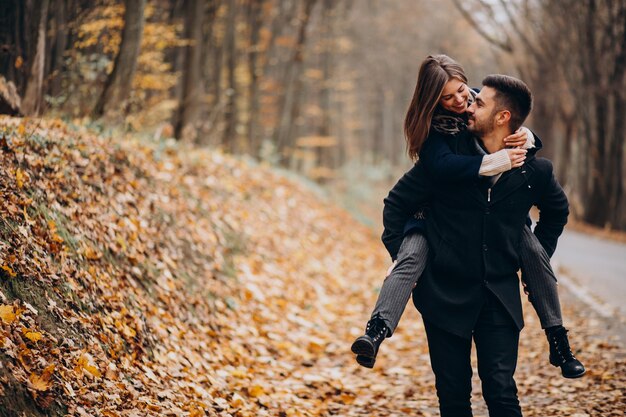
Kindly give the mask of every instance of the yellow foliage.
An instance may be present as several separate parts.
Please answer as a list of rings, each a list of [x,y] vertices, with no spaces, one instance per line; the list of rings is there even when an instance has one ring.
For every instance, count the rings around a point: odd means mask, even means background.
[[[17,316],[15,312],[14,307],[10,305],[0,305],[0,318],[4,324],[10,324],[12,323],[16,320]]]
[[[31,329],[23,328],[22,331],[25,336],[26,337],[30,340],[34,342],[36,342],[40,341],[43,337],[41,333],[34,331],[29,330]]]
[[[41,375],[38,375],[32,372],[29,378],[31,385],[35,390],[40,391],[47,391],[52,385],[51,378],[55,368],[55,364],[52,364],[46,367]]]

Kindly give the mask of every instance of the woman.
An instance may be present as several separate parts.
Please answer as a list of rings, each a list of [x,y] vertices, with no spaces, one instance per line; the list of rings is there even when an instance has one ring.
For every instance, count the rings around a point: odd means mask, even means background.
[[[445,135],[456,135],[466,129],[467,117],[465,112],[476,93],[467,86],[467,79],[461,66],[446,55],[435,55],[427,58],[421,65],[414,94],[405,119],[405,133],[409,156],[423,164],[428,172],[439,181],[473,182],[480,176],[494,176],[508,170],[522,166],[528,149],[533,152],[541,146],[539,139],[535,148],[533,133],[524,128],[504,139],[506,145],[523,149],[511,148],[483,156],[466,156],[453,154],[445,140]],[[425,267],[429,246],[424,235],[424,220],[421,212],[406,224],[403,236],[383,237],[394,262],[384,282],[371,318],[366,327],[366,333],[353,343],[352,350],[357,356],[357,363],[372,369],[380,345],[385,338],[391,336],[396,327],[414,286]],[[522,280],[548,339],[550,348],[550,363],[561,368],[562,375],[567,378],[581,377],[585,372],[585,367],[572,355],[567,336],[567,331],[563,326],[555,275],[551,268],[548,255],[530,229],[525,227],[519,253],[522,272]]]

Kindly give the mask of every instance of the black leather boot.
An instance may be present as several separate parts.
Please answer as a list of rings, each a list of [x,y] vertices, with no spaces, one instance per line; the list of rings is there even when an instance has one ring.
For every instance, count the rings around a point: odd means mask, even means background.
[[[546,336],[547,336],[550,348],[550,363],[556,367],[560,367],[563,377],[568,378],[578,378],[584,375],[586,371],[582,363],[576,359],[571,350],[568,339],[567,334],[568,331],[563,326],[559,326],[556,328],[546,330]]]
[[[352,345],[351,349],[353,353],[357,354],[356,360],[361,365],[368,368],[373,368],[378,350],[382,342],[389,334],[389,330],[381,316],[377,313],[366,325],[366,331],[364,335],[357,338]]]

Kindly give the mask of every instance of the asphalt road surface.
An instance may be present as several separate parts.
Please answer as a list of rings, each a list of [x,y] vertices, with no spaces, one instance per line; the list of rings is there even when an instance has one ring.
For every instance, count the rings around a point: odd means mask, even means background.
[[[559,240],[557,250],[553,258],[553,265],[557,273],[560,283],[588,304],[602,316],[620,321],[626,321],[626,244],[602,239],[579,232],[566,230]]]

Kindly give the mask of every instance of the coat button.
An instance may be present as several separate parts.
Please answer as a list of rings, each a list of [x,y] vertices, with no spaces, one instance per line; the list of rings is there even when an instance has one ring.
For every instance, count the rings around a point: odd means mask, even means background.
[[[488,251],[488,246],[485,244],[483,244],[483,249],[485,252]]]

